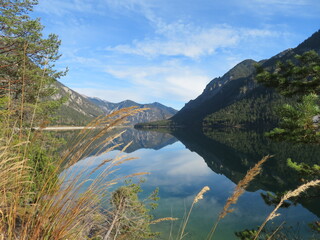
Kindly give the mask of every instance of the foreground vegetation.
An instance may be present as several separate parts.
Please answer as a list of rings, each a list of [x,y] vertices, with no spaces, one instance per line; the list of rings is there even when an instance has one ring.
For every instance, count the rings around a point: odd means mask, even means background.
[[[148,239],[157,237],[150,229],[150,224],[166,220],[175,220],[171,218],[153,220],[146,206],[138,199],[139,185],[129,183],[111,192],[109,188],[124,179],[109,177],[121,164],[134,159],[121,154],[113,159],[106,159],[98,166],[77,172],[67,171],[69,167],[87,155],[91,145],[99,141],[105,154],[119,146],[110,143],[122,134],[107,135],[116,126],[124,122],[126,118],[143,110],[131,108],[117,111],[105,117],[98,118],[81,131],[73,146],[62,156],[56,155],[56,148],[60,143],[49,134],[42,132],[41,128],[46,126],[51,116],[64,100],[51,98],[56,92],[52,83],[66,72],[55,72],[53,63],[60,57],[58,50],[60,42],[55,34],[44,37],[41,33],[43,27],[38,20],[31,19],[27,14],[37,2],[33,0],[24,1],[12,0],[0,1],[1,14],[0,19],[1,28],[0,51],[1,85],[0,90],[0,209],[0,238],[5,239]],[[302,108],[296,108],[289,106],[283,118],[284,125],[273,134],[287,135],[287,128],[298,130],[294,132],[295,139],[302,140],[300,135],[307,136],[302,138],[317,142],[319,136],[318,125],[311,124],[310,117],[319,113],[318,104],[318,65],[312,67],[316,72],[315,83],[303,85]],[[277,216],[277,211],[285,201],[300,194],[310,188],[320,184],[317,173],[319,166],[309,166],[313,174],[309,174],[310,180],[297,188],[280,196],[273,212],[268,216],[259,229],[253,231],[249,239],[270,238],[275,235],[276,231],[266,235],[261,234],[267,222]],[[221,212],[208,235],[208,239],[212,239],[221,219],[233,210],[229,207],[235,203],[255,176],[261,171],[261,165],[270,157],[265,157],[252,168],[238,184]],[[209,189],[205,186],[195,198],[183,222],[177,239],[183,239],[193,207]],[[297,169],[306,169],[307,166],[295,164],[291,160],[291,165]],[[309,52],[310,56],[301,56],[314,61],[320,60]],[[100,131],[93,135],[90,128],[100,126]],[[123,177],[129,178],[146,174],[142,172]],[[155,191],[149,198],[152,202],[157,199]],[[316,90],[314,92],[305,91],[306,86]],[[108,208],[101,208],[101,202],[105,202]],[[306,114],[297,114],[302,109]],[[40,126],[40,130],[34,131],[33,129]],[[266,72],[262,76],[270,77]],[[277,81],[278,75],[272,75]]]
[[[142,111],[132,108],[117,111],[105,117],[98,118],[81,131],[74,143],[63,156],[57,154],[56,150],[60,143],[48,133],[44,133],[41,129],[47,125],[51,117],[65,99],[54,99],[56,92],[53,82],[66,73],[54,71],[54,63],[60,56],[58,51],[60,42],[57,36],[52,34],[47,37],[43,36],[41,32],[43,28],[38,19],[31,19],[28,14],[37,2],[33,0],[27,1],[6,0],[0,2],[0,34],[0,67],[1,71],[0,96],[0,178],[0,239],[106,239],[118,237],[134,239],[148,238],[154,235],[150,230],[149,225],[151,218],[145,205],[140,202],[137,196],[139,189],[137,185],[131,184],[120,188],[112,194],[109,187],[124,179],[107,178],[123,163],[134,159],[120,155],[114,159],[107,159],[94,169],[88,170],[83,170],[79,173],[69,173],[67,168],[88,154],[88,150],[93,143],[97,142],[106,147],[104,153],[112,150],[116,147],[109,144],[122,133],[105,135],[115,127],[124,122],[126,118]],[[100,205],[101,201],[108,202],[108,209],[102,209]],[[90,129],[99,125],[99,131],[93,134]],[[126,177],[140,176],[146,173],[137,173]],[[34,131],[35,126],[38,130]]]

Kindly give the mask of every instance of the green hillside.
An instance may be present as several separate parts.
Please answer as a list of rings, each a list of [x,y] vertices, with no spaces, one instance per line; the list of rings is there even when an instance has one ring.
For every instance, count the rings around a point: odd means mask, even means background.
[[[281,96],[273,90],[259,85],[255,80],[255,66],[256,62],[252,60],[245,60],[237,65],[222,77],[216,78],[211,81],[201,95],[187,103],[176,115],[171,118],[171,124],[186,127],[206,128],[214,126],[233,126],[238,127],[245,126],[266,127],[273,126],[278,122],[277,107],[292,101]],[[270,69],[275,69],[277,61],[285,61],[289,59],[294,59],[295,54],[301,54],[312,49],[320,53],[320,30],[295,48],[286,50],[267,60],[260,61],[259,64],[264,68]]]

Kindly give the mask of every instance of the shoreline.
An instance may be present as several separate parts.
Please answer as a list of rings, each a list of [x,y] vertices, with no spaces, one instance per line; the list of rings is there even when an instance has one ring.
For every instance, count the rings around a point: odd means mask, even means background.
[[[72,130],[76,130],[89,129],[93,129],[104,128],[102,127],[96,127],[80,126],[51,126],[43,128],[37,127],[32,128],[35,130],[56,131]],[[124,128],[133,127],[131,126],[118,126],[114,127],[111,128]]]

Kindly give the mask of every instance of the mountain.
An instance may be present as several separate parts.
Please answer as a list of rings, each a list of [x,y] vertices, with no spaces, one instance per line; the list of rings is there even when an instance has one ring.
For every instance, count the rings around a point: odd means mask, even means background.
[[[148,104],[140,104],[130,100],[126,100],[118,103],[113,103],[97,98],[92,98],[88,97],[87,99],[97,106],[106,114],[108,114],[116,110],[123,109],[121,108],[131,107],[135,106],[139,108],[147,108],[149,109],[128,118],[129,123],[132,124],[143,123],[147,122],[167,119],[171,117],[178,111],[170,107],[168,107],[157,102],[152,103]]]
[[[275,107],[291,100],[285,99],[270,88],[263,87],[255,82],[255,64],[259,64],[268,69],[275,69],[277,61],[285,61],[293,58],[297,54],[301,54],[310,50],[314,50],[320,53],[320,30],[309,38],[295,48],[286,50],[269,59],[258,62],[249,59],[242,62],[237,65],[221,77],[215,78],[207,85],[202,94],[195,99],[190,101],[175,115],[170,119],[172,125],[176,125],[184,127],[208,127],[225,125],[230,126],[272,126],[276,124],[278,120],[277,114],[275,112]]]
[[[82,126],[87,124],[95,118],[102,115],[106,115],[116,110],[128,107],[136,106],[140,108],[149,108],[149,109],[134,116],[128,118],[129,124],[134,124],[139,123],[166,119],[171,117],[178,111],[170,107],[165,106],[157,102],[149,104],[140,104],[130,100],[126,100],[119,103],[113,103],[97,98],[93,98],[87,97],[76,92],[67,87],[58,81],[56,81],[55,86],[57,89],[57,93],[52,97],[54,101],[61,98],[66,98],[66,102],[60,107],[50,125],[73,125]]]
[[[56,81],[55,86],[57,89],[57,93],[52,97],[55,99],[66,98],[66,102],[60,107],[56,114],[54,119],[51,123],[51,125],[79,125],[79,126],[88,124],[91,121],[96,117],[97,117],[106,113],[98,106],[93,103],[82,95],[72,90],[64,85],[58,81]]]

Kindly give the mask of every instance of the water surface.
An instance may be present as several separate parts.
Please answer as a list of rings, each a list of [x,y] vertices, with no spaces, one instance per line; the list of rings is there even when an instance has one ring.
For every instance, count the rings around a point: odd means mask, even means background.
[[[275,143],[263,137],[263,135],[256,132],[248,132],[236,130],[228,131],[212,131],[205,134],[182,130],[174,132],[175,137],[166,133],[150,132],[129,129],[119,141],[126,143],[133,140],[131,147],[126,150],[129,155],[139,159],[122,164],[121,168],[113,177],[122,176],[137,172],[150,172],[151,174],[144,177],[146,181],[142,186],[144,191],[141,195],[142,198],[151,193],[158,186],[160,190],[159,207],[152,212],[155,219],[165,217],[172,217],[183,219],[197,193],[205,186],[209,186],[211,190],[204,195],[204,199],[199,201],[195,206],[186,230],[187,234],[184,239],[205,239],[223,207],[227,199],[232,193],[235,186],[244,176],[249,169],[264,156],[268,154],[276,155],[266,163],[261,174],[252,182],[234,207],[234,211],[226,216],[220,223],[215,233],[215,239],[237,239],[234,233],[243,230],[257,228],[274,208],[267,205],[261,196],[261,193],[272,192],[283,192],[294,188],[303,183],[302,177],[293,170],[287,167],[286,160],[289,156],[296,162],[304,160],[310,163],[319,163],[320,152],[316,146],[304,145],[294,145],[287,143]],[[309,194],[314,195],[311,199],[302,198],[297,200],[296,204],[284,209],[280,209],[281,216],[277,218],[269,225],[269,229],[274,229],[285,221],[284,227],[292,234],[299,236],[303,239],[307,239],[313,234],[307,224],[319,220],[320,213],[318,203],[318,191],[313,191]],[[153,230],[161,232],[160,239],[175,239],[182,221],[175,222],[163,222],[153,226]],[[91,169],[100,164],[104,159],[116,156],[120,150],[115,150],[105,155],[103,154],[95,158],[89,157],[80,161],[69,169],[79,169],[90,164]],[[294,231],[290,230],[292,226]]]

